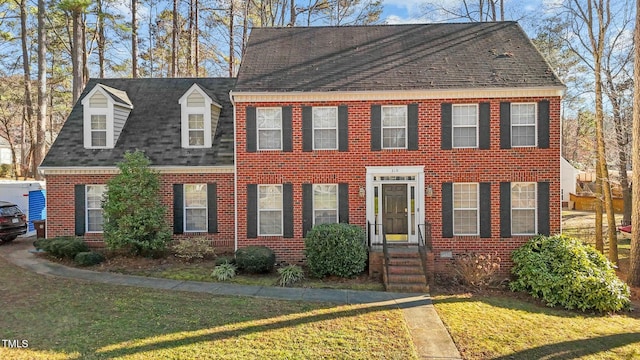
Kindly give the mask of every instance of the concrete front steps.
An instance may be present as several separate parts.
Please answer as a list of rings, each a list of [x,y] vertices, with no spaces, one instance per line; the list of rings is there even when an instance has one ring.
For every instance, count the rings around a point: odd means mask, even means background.
[[[388,277],[385,268],[385,259],[383,259],[383,280],[387,291],[396,292],[402,292],[425,293],[429,291],[426,274],[424,272],[419,252],[417,246],[392,246],[389,247],[389,272]]]

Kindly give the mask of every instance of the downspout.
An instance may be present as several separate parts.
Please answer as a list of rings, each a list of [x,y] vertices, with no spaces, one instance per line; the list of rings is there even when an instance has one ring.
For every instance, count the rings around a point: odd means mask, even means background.
[[[237,133],[236,110],[236,105],[234,100],[233,89],[229,93],[230,102],[231,102],[233,110],[233,118],[234,140],[233,173],[234,171],[234,254],[238,247],[238,190],[237,161]]]

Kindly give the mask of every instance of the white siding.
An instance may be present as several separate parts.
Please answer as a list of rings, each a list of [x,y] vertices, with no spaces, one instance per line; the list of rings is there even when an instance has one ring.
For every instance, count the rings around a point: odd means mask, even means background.
[[[216,106],[211,105],[211,131],[212,145],[214,142],[218,122],[221,110],[221,109]]]
[[[116,143],[130,113],[130,109],[115,105],[114,108],[114,144]]]
[[[204,107],[205,105],[205,100],[203,96],[199,93],[196,91],[192,91],[192,93],[188,96],[187,101],[187,107]]]
[[[95,108],[107,108],[107,97],[102,94],[103,93],[97,92],[90,98],[90,107]]]

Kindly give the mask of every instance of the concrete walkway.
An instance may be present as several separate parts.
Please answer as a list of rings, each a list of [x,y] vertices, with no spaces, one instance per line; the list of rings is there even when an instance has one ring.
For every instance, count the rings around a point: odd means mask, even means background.
[[[208,293],[215,295],[247,296],[283,300],[322,302],[341,304],[368,304],[372,306],[390,306],[402,309],[420,359],[462,359],[443,323],[437,313],[428,294],[418,294],[346,290],[251,286],[213,282],[185,281],[108,273],[74,268],[51,262],[33,253],[32,238],[19,238],[13,242],[0,246],[0,256],[16,265],[39,274],[119,285],[158,289]]]

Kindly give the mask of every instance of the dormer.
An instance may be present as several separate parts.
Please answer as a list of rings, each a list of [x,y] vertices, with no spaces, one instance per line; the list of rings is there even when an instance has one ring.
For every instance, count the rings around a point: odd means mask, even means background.
[[[212,146],[220,113],[222,107],[216,98],[214,94],[194,83],[189,89],[179,100],[181,107],[181,142],[183,148],[208,148]]]
[[[133,107],[126,92],[106,86],[98,83],[83,99],[81,103],[83,107],[83,121],[84,147],[91,149],[110,149],[114,147]]]

